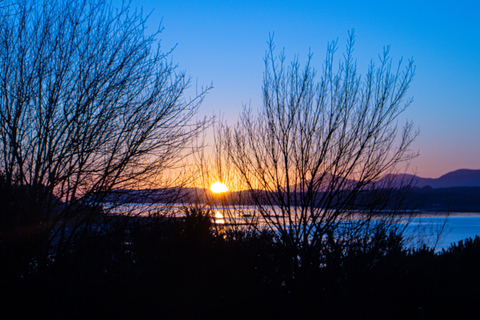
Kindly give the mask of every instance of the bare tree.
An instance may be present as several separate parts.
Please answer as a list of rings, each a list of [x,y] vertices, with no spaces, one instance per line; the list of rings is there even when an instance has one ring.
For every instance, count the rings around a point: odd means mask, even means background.
[[[263,106],[257,111],[246,108],[235,126],[226,126],[218,136],[220,146],[228,156],[236,175],[241,177],[255,202],[257,209],[268,228],[275,231],[279,239],[291,252],[290,256],[295,267],[312,264],[316,266],[323,265],[327,256],[334,251],[340,254],[344,252],[347,244],[371,246],[375,235],[400,226],[392,223],[399,206],[393,205],[401,200],[402,190],[380,179],[398,169],[398,165],[416,156],[409,150],[416,134],[411,123],[398,127],[398,117],[412,101],[404,99],[414,74],[414,66],[411,60],[403,68],[400,60],[397,68],[393,68],[386,48],[378,66],[372,62],[365,77],[361,78],[357,71],[353,56],[354,34],[350,32],[345,53],[337,68],[333,59],[338,46],[335,41],[328,46],[326,58],[320,77],[312,66],[312,55],[309,55],[303,70],[297,58],[290,64],[286,64],[284,54],[276,55],[273,41],[270,40],[266,56],[263,84]]]
[[[150,35],[145,34],[146,17],[126,5],[116,9],[101,0],[29,1],[6,1],[0,10],[0,171],[4,176],[7,184],[30,186],[31,194],[32,208],[41,208],[42,214],[38,222],[55,230],[63,230],[59,225],[74,221],[79,225],[86,223],[85,201],[92,209],[106,192],[118,188],[142,188],[161,185],[162,173],[174,167],[185,154],[189,143],[207,124],[208,120],[192,121],[208,88],[204,88],[192,99],[184,98],[190,79],[171,62],[168,53],[161,51],[159,37],[161,29]]]

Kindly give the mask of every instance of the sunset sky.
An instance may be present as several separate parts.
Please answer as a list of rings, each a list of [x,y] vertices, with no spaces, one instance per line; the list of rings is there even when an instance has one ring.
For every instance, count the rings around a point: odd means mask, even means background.
[[[387,44],[391,46],[391,55],[394,60],[414,58],[416,66],[416,75],[408,95],[414,98],[414,102],[404,115],[404,119],[412,120],[421,132],[414,146],[421,154],[410,166],[421,177],[438,177],[446,172],[461,168],[480,169],[480,2],[475,0],[448,1],[266,1],[227,1],[137,0],[132,2],[132,7],[143,8],[145,13],[152,13],[149,19],[147,33],[162,24],[164,28],[161,37],[164,51],[177,45],[171,58],[192,77],[192,87],[213,84],[213,88],[201,108],[200,115],[221,115],[232,124],[246,103],[256,108],[262,104],[261,94],[263,59],[270,34],[274,33],[276,48],[285,48],[288,61],[297,53],[303,62],[310,49],[314,54],[314,66],[321,70],[328,41],[339,39],[338,58],[343,53],[348,31],[354,29],[356,36],[355,53],[359,70],[363,75],[370,60],[378,61],[378,55]]]

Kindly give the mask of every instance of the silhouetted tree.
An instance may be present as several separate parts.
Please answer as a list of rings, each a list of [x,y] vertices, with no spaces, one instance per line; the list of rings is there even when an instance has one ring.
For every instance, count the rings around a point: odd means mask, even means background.
[[[117,9],[101,0],[23,1],[4,1],[0,9],[0,169],[7,185],[30,186],[29,199],[35,199],[29,210],[42,208],[41,225],[51,231],[51,240],[59,244],[78,228],[88,226],[89,218],[99,213],[98,205],[109,191],[116,188],[141,188],[160,185],[163,173],[171,168],[184,156],[189,143],[205,126],[208,120],[192,121],[208,88],[203,89],[192,99],[183,98],[190,81],[169,59],[169,54],[161,51],[159,39],[160,29],[150,35],[145,34],[145,17],[125,5]]]
[[[379,180],[384,176],[397,170],[398,165],[416,156],[409,149],[416,135],[410,122],[402,128],[397,123],[400,115],[412,100],[403,101],[414,74],[414,66],[412,60],[402,69],[401,62],[394,69],[386,48],[378,66],[372,62],[365,77],[360,78],[353,55],[354,36],[351,32],[343,61],[336,67],[334,57],[337,47],[336,42],[329,44],[320,79],[312,65],[312,55],[308,56],[304,69],[297,59],[287,65],[283,53],[276,57],[274,43],[270,41],[266,56],[263,84],[263,105],[256,111],[246,107],[235,126],[224,125],[218,143],[228,158],[234,174],[239,176],[255,201],[257,211],[270,229],[274,230],[287,249],[293,274],[297,268],[316,268],[326,264],[329,257],[342,256],[351,244],[355,244],[356,251],[362,245],[365,249],[378,234],[401,231],[399,226],[393,222],[408,186],[403,188],[389,180]]]

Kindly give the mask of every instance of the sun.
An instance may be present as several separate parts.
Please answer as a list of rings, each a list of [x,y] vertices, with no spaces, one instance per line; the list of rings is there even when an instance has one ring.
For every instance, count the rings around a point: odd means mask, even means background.
[[[210,190],[214,193],[224,193],[228,191],[228,189],[226,185],[222,183],[217,181],[210,186]]]

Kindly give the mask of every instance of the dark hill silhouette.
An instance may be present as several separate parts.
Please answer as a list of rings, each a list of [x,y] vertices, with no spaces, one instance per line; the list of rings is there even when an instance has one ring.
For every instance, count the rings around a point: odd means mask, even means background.
[[[480,187],[480,170],[464,169],[459,169],[443,175],[438,178],[425,178],[409,174],[388,174],[373,184],[376,187],[391,187],[393,186],[398,187],[412,184],[412,186],[421,188],[425,187],[438,188],[476,187]],[[335,179],[337,184],[341,179],[340,177],[336,177],[330,174],[326,174],[317,180],[321,181],[319,188],[317,190],[321,191],[325,190],[330,183]],[[357,181],[346,179],[343,184],[345,189],[349,189],[349,186],[355,186]],[[294,186],[298,189],[298,185]]]
[[[461,211],[480,212],[480,170],[461,169],[447,173],[438,178],[423,178],[408,174],[388,175],[373,184],[376,189],[398,187],[412,184],[411,193],[405,201],[406,209],[432,211]],[[112,191],[102,197],[103,201],[123,203],[133,202],[150,203],[181,203],[185,204],[192,203],[221,202],[223,198],[210,193],[208,189],[196,188],[176,188],[140,190],[120,190]],[[231,192],[226,199],[232,204],[243,205],[254,205],[255,201],[249,191]],[[319,194],[325,192],[325,187],[335,178],[331,175],[324,175],[317,190]],[[347,193],[350,186],[355,184],[355,180],[347,180],[343,184]],[[262,198],[263,190],[254,190],[258,197]],[[296,185],[291,189],[300,192],[300,186]],[[368,185],[365,191],[367,195],[370,189]]]
[[[461,170],[452,171],[446,174],[435,180],[435,186],[432,184],[432,188],[457,187],[480,187],[480,170],[459,169]]]
[[[453,212],[480,212],[480,187],[453,187],[451,188],[437,188],[433,189],[427,188],[414,188],[409,196],[408,202],[412,209],[416,209],[424,211]],[[414,208],[415,204],[419,204],[417,208]]]
[[[381,180],[388,178],[393,180],[399,183],[403,180],[408,181],[412,180],[414,186],[421,188],[429,186],[433,188],[443,188],[466,187],[480,187],[480,170],[464,169],[460,169],[448,173],[438,178],[424,178],[408,174],[390,175]]]
[[[357,184],[357,180],[342,178],[341,176],[335,175],[328,173],[323,174],[318,174],[314,180],[314,184],[316,185],[314,189],[318,191],[325,191],[332,187],[336,189],[336,186],[341,185],[345,189],[353,188]],[[293,187],[298,191],[302,190],[301,184],[297,184]],[[310,180],[303,186],[306,188],[311,180]]]

